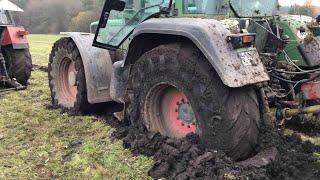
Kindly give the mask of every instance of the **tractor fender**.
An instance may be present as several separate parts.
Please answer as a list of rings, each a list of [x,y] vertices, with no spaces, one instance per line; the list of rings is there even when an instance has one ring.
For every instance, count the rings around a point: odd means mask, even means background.
[[[234,88],[240,87],[270,80],[269,76],[259,56],[257,49],[252,47],[250,48],[235,50],[230,42],[228,44],[227,37],[232,34],[221,22],[213,19],[179,18],[153,18],[142,23],[136,28],[131,36],[131,39],[128,51],[126,55],[124,66],[134,63],[141,55],[139,46],[152,46],[152,45],[144,43],[143,36],[152,34],[167,35],[171,35],[168,42],[172,42],[172,35],[189,39],[200,49],[216,71],[225,85]],[[248,55],[252,57],[252,60],[247,61],[241,57],[240,51],[247,51]],[[162,37],[160,40],[165,38]]]
[[[29,45],[27,37],[26,37],[28,33],[23,27],[11,26],[6,26],[3,31],[3,39],[1,43],[2,46],[12,45],[13,49],[28,49],[29,47]]]
[[[72,38],[78,49],[82,58],[85,74],[87,90],[87,97],[89,103],[93,104],[112,101],[110,97],[110,85],[112,69],[112,62],[110,54],[108,50],[97,48],[92,46],[93,41],[94,37],[94,34],[86,33],[69,32],[65,32],[60,34],[62,34]]]

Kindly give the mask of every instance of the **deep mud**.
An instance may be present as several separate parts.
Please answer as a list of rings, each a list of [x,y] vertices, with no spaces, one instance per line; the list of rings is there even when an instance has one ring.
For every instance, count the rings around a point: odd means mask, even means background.
[[[292,119],[291,121],[287,121],[286,123],[286,127],[293,130],[301,132],[310,136],[320,136],[320,117],[316,117],[312,116],[311,118],[300,116],[302,117],[297,117]]]
[[[190,135],[184,139],[180,140],[173,139],[161,136],[160,134],[147,132],[143,126],[130,127],[128,123],[124,122],[119,124],[117,130],[114,134],[114,138],[119,138],[124,140],[124,147],[129,149],[136,155],[141,154],[154,157],[155,161],[153,168],[149,170],[149,175],[155,179],[163,178],[174,179],[266,179],[320,179],[320,160],[313,154],[320,151],[320,147],[314,145],[308,142],[303,142],[297,134],[290,136],[286,136],[280,131],[272,131],[263,129],[259,139],[259,143],[255,150],[256,154],[257,153],[272,149],[278,153],[275,160],[267,165],[257,165],[256,162],[250,160],[246,162],[235,162],[225,154],[219,151],[206,149],[200,143],[198,136],[194,135]],[[267,159],[260,159],[263,161],[267,161]]]
[[[155,159],[155,164],[149,171],[149,175],[155,179],[165,178],[168,179],[254,179],[320,179],[320,159],[315,156],[315,152],[320,152],[320,147],[314,145],[309,142],[303,142],[298,134],[294,134],[290,136],[285,136],[281,130],[273,131],[262,128],[258,144],[255,150],[254,154],[259,154],[248,160],[240,162],[235,162],[223,152],[207,149],[201,144],[198,135],[190,135],[184,139],[178,140],[164,137],[158,133],[148,132],[144,126],[140,125],[131,126],[129,120],[119,121],[112,117],[112,111],[105,111],[105,104],[102,104],[92,109],[94,113],[99,119],[103,119],[107,124],[117,129],[113,134],[113,138],[123,140],[125,148],[130,149],[134,155],[142,155],[151,156]],[[271,159],[259,158],[260,152],[270,152],[275,155],[275,160],[268,164]],[[47,105],[47,108],[58,108]],[[261,161],[256,162],[257,159]]]

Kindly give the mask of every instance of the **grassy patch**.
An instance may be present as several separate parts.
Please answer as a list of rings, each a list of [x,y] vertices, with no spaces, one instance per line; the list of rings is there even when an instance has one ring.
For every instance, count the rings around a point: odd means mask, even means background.
[[[36,70],[32,75],[29,88],[25,91],[2,93],[0,95],[0,179],[33,179],[35,178],[48,179],[52,178],[65,179],[149,179],[147,172],[152,164],[152,159],[143,156],[133,157],[129,151],[122,148],[122,142],[118,141],[112,142],[110,135],[114,129],[90,116],[82,117],[72,117],[65,114],[60,114],[59,110],[47,110],[44,105],[50,102],[47,80],[47,74]],[[33,56],[34,64],[43,65],[47,65],[48,54],[51,50],[52,43],[60,36],[31,35],[29,39],[31,42],[31,52]]]
[[[33,64],[35,64],[41,66],[47,66],[48,64],[49,55],[51,51],[52,46],[55,41],[62,37],[63,36],[55,35],[44,35],[36,34],[34,35],[30,35],[29,34],[28,39],[30,43],[30,49],[32,56],[33,60]]]

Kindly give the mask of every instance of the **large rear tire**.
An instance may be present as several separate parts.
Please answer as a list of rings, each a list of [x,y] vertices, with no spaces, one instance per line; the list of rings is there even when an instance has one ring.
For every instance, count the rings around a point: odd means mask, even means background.
[[[49,84],[51,92],[52,101],[53,105],[68,110],[73,113],[81,113],[87,109],[89,104],[87,100],[87,96],[85,76],[84,68],[79,50],[74,42],[71,38],[65,37],[57,41],[54,45],[51,53],[49,59],[48,70]]]
[[[6,61],[8,66],[8,73],[10,77],[10,78],[14,78],[21,84],[25,86],[28,84],[28,81],[31,75],[32,67],[32,60],[31,55],[29,49],[14,49],[10,46],[4,48]]]
[[[131,81],[133,90],[132,109],[131,119],[133,123],[137,123],[141,120],[149,130],[159,132],[164,135],[175,138],[180,138],[185,136],[189,133],[196,132],[207,147],[224,151],[236,160],[240,160],[248,157],[257,143],[259,131],[260,118],[259,105],[256,93],[253,88],[248,87],[232,89],[224,85],[211,65],[197,48],[190,44],[186,43],[182,44],[176,44],[162,45],[146,53],[134,64],[131,75]]]

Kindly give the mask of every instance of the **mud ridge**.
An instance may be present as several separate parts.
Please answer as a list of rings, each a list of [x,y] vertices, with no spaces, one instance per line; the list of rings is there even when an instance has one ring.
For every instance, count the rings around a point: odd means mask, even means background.
[[[290,136],[285,136],[283,130],[270,130],[265,128],[261,128],[261,134],[259,138],[259,142],[255,149],[255,156],[245,161],[239,162],[235,162],[223,152],[212,149],[207,149],[201,144],[198,135],[191,134],[185,138],[178,140],[162,136],[158,133],[148,132],[144,126],[140,123],[131,124],[130,120],[125,120],[119,121],[114,117],[111,116],[112,112],[105,110],[105,103],[93,108],[94,109],[90,114],[96,116],[98,120],[102,120],[107,124],[116,129],[112,136],[115,139],[121,139],[125,148],[130,149],[133,155],[145,155],[154,158],[155,163],[148,173],[152,178],[157,179],[161,178],[182,180],[193,179],[313,179],[320,179],[320,158],[314,155],[320,152],[320,147],[314,145],[309,142],[303,142],[297,133]],[[275,155],[275,159],[266,159],[262,157],[259,162],[256,161],[262,151],[262,156],[266,152],[270,152]],[[60,108],[47,105],[46,109],[55,109]],[[119,109],[122,107],[118,107],[114,109]]]
[[[235,162],[223,152],[204,148],[200,143],[198,136],[193,134],[185,138],[180,140],[164,137],[157,133],[148,132],[142,125],[136,125],[132,127],[128,121],[122,121],[113,135],[114,138],[123,139],[124,143],[124,147],[130,149],[134,155],[142,154],[148,156],[153,156],[155,163],[153,167],[149,170],[149,175],[155,179],[165,178],[170,179],[262,179],[320,179],[320,159],[313,154],[320,151],[320,147],[314,145],[308,142],[303,142],[297,133],[290,136],[285,136],[282,131],[273,131],[263,128],[259,139],[259,143],[255,150],[255,154],[270,149],[276,149],[277,153],[276,159],[267,165],[256,165],[255,162],[250,162],[243,163]]]

